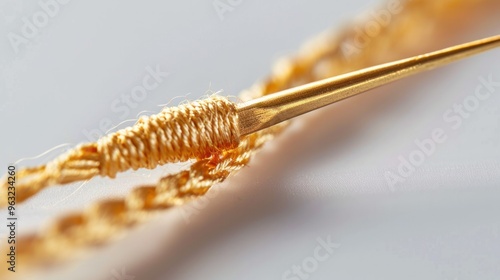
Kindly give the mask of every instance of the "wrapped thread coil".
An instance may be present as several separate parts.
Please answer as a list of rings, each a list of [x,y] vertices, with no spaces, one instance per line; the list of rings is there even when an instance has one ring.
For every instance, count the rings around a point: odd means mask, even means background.
[[[39,167],[22,169],[18,172],[19,179],[16,188],[18,202],[25,200],[47,186],[59,184],[65,184],[77,181],[89,179],[97,175],[114,178],[117,173],[132,169],[146,168],[151,169],[163,164],[184,161],[191,159],[202,159],[225,150],[237,147],[240,140],[237,111],[234,103],[223,97],[214,95],[206,99],[197,101],[175,107],[166,108],[156,115],[141,117],[134,125],[104,136],[96,142],[82,144],[56,158],[47,164]],[[5,179],[2,185],[2,191],[6,191],[8,186]],[[7,196],[3,194],[1,204],[5,205]]]

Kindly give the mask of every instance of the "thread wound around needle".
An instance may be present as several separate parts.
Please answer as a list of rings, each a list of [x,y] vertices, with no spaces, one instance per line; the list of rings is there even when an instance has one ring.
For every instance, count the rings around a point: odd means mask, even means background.
[[[105,136],[96,142],[80,145],[45,165],[32,168],[21,169],[18,174],[20,180],[17,184],[17,201],[22,202],[48,185],[63,184],[89,179],[97,175],[114,178],[117,173],[132,169],[147,168],[151,169],[170,162],[184,161],[195,158],[207,158],[214,154],[237,147],[240,141],[240,137],[277,124],[291,118],[413,74],[428,70],[500,46],[500,35],[406,59],[368,68],[282,91],[237,105],[222,97],[216,96],[171,108],[167,108],[158,114],[140,118],[135,125]],[[5,177],[1,183],[0,192],[7,192],[8,184]],[[0,205],[7,205],[7,195],[1,195]]]
[[[44,188],[50,185],[63,184],[89,179],[97,175],[114,178],[117,173],[132,169],[146,168],[151,169],[167,163],[183,161],[190,159],[205,158],[225,150],[237,147],[240,139],[236,108],[234,104],[225,98],[213,95],[209,98],[176,107],[166,108],[158,114],[140,118],[135,125],[107,135],[95,142],[82,144],[42,166],[20,169],[17,174],[18,178],[16,185],[16,197],[18,202],[22,202]],[[2,178],[0,192],[7,193],[7,178]],[[0,195],[0,205],[5,206],[7,202],[7,195]]]

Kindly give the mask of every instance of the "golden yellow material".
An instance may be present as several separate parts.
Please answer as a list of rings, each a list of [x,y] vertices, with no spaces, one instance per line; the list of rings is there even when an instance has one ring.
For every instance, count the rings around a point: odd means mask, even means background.
[[[240,138],[238,127],[235,104],[222,97],[212,96],[211,98],[171,108],[167,108],[158,114],[139,119],[135,125],[105,136],[95,143],[89,143],[81,145],[58,157],[46,165],[33,168],[21,169],[18,173],[19,180],[16,184],[16,202],[21,202],[33,195],[48,185],[63,184],[89,179],[97,175],[106,176],[114,178],[118,172],[122,172],[130,169],[147,168],[151,169],[163,164],[171,162],[185,161],[189,159],[204,158],[221,151],[237,147]],[[0,205],[5,206],[7,197],[4,193],[0,193]],[[1,187],[5,193],[8,185],[5,179]]]
[[[117,173],[130,169],[151,168],[170,162],[184,161],[193,158],[206,158],[214,154],[222,153],[237,146],[241,136],[256,132],[297,116],[405,77],[441,66],[470,56],[500,46],[500,35],[489,38],[406,59],[371,67],[346,74],[310,83],[249,101],[238,106],[222,97],[215,96],[188,104],[166,109],[156,115],[141,118],[135,125],[104,137],[97,142],[82,145],[57,158],[45,166],[19,171],[19,177],[23,179],[17,186],[17,201],[21,202],[47,185],[62,184],[93,178],[97,174],[114,178]],[[9,185],[5,181],[4,189]]]
[[[18,239],[17,253],[20,265],[19,269],[21,273],[27,268],[63,261],[80,249],[107,242],[115,238],[127,228],[144,221],[160,210],[185,203],[204,194],[215,184],[223,181],[246,165],[254,154],[267,142],[280,133],[287,124],[286,122],[242,137],[237,147],[221,152],[214,152],[210,157],[198,160],[186,170],[161,178],[157,184],[141,186],[132,191],[127,197],[114,200],[98,201],[86,210],[57,218],[48,228],[29,235],[25,235]],[[246,100],[259,97],[300,85],[382,63],[428,51],[440,45],[438,38],[456,36],[457,32],[449,30],[460,30],[461,34],[473,26],[473,15],[490,16],[497,16],[499,4],[498,0],[410,0],[401,2],[402,11],[393,17],[390,24],[382,27],[377,36],[372,37],[356,52],[347,54],[341,49],[344,44],[352,42],[357,35],[354,27],[365,24],[363,21],[349,26],[339,32],[324,33],[310,41],[294,56],[280,61],[271,75],[261,83],[256,84],[241,95]],[[5,273],[6,269],[1,269],[0,274]]]
[[[366,91],[411,75],[432,69],[500,46],[500,36],[495,36],[488,38],[468,43],[434,52],[409,58],[364,69],[307,84],[258,98],[239,105],[238,109],[239,125],[241,134],[246,135],[263,129],[308,112],[353,96]]]

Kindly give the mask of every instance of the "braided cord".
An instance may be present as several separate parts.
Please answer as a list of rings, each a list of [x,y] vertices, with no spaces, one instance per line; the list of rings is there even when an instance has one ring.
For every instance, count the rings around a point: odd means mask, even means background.
[[[98,175],[114,178],[117,173],[132,169],[147,168],[151,169],[170,162],[176,162],[204,158],[224,150],[237,147],[240,139],[237,114],[235,104],[225,98],[216,96],[171,108],[165,108],[158,114],[147,117],[141,117],[135,125],[118,131],[105,136],[94,143],[88,143],[80,145],[55,159],[47,164],[38,167],[22,169],[18,172],[18,181],[16,185],[16,202],[22,202],[49,185],[65,184],[88,179]],[[0,194],[0,204],[7,205],[8,178],[4,178]]]

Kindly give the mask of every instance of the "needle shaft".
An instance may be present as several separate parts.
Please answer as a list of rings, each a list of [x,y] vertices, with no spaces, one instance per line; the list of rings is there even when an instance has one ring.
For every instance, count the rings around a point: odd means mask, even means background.
[[[308,112],[339,101],[369,90],[411,75],[436,68],[453,62],[500,46],[500,35],[484,39],[417,56],[388,63],[325,79],[275,93],[243,103],[238,105],[239,126],[241,135],[246,135],[271,126]]]

